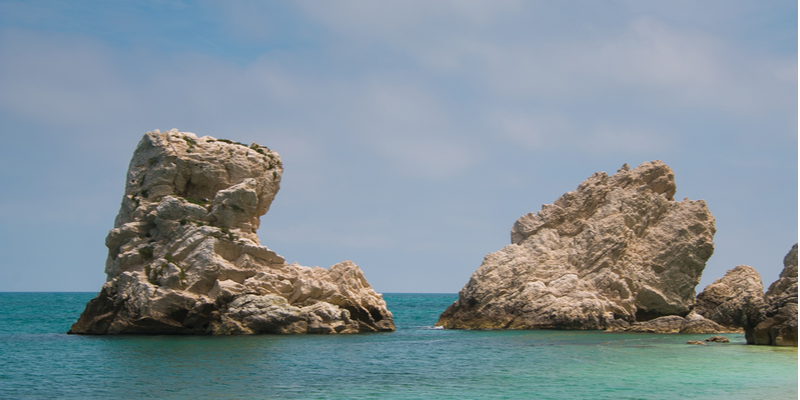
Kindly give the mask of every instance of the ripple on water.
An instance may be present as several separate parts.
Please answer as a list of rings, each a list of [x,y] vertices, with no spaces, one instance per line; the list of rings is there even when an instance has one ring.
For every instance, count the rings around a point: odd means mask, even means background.
[[[439,313],[455,300],[457,295],[385,294],[386,300],[398,326],[397,332],[346,336],[282,336],[198,337],[154,336],[90,337],[63,334],[94,294],[1,294],[0,306],[0,398],[57,398],[76,399],[116,397],[129,399],[170,398],[355,399],[465,399],[497,398],[514,399],[636,399],[704,399],[797,398],[797,350],[745,345],[743,335],[729,335],[731,344],[685,345],[688,339],[705,339],[707,335],[663,335],[549,331],[467,331],[445,330],[433,327]]]

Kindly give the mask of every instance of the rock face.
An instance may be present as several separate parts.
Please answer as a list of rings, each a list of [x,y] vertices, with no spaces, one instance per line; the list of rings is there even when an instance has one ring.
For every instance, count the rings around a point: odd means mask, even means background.
[[[764,292],[761,277],[755,269],[746,265],[741,265],[729,270],[726,274],[709,285],[697,296],[695,308],[695,312],[700,315],[732,330],[738,330],[748,324],[746,310],[761,305]]]
[[[724,336],[713,336],[709,338],[704,340],[706,342],[728,343],[731,341],[726,337]]]
[[[642,322],[638,322],[626,327],[617,325],[609,328],[608,331],[615,331],[634,332],[667,334],[676,333],[687,334],[716,333],[728,331],[725,328],[710,320],[691,314],[686,317],[682,317],[675,315],[661,317],[651,320]]]
[[[518,219],[511,230],[511,244],[488,256],[459,294],[459,299],[440,316],[437,326],[458,329],[623,329],[634,323],[669,315],[686,316],[694,302],[695,290],[706,262],[713,252],[714,219],[703,200],[674,202],[676,188],[672,170],[660,161],[652,161],[630,170],[627,164],[612,176],[597,172],[578,186],[577,190],[565,194],[536,214],[530,213]]]
[[[260,244],[256,231],[278,190],[283,169],[279,154],[257,144],[247,145],[207,136],[201,138],[174,130],[164,133],[156,131],[145,134],[134,153],[129,168],[120,212],[106,240],[109,253],[106,265],[107,280],[97,297],[90,302],[69,333],[88,334],[238,334],[261,333],[350,333],[394,330],[393,319],[380,295],[373,290],[358,267],[348,260],[327,269],[286,264],[284,258]]]
[[[787,346],[797,346],[798,326],[798,246],[796,243],[784,259],[784,268],[778,280],[771,284],[764,297],[763,303],[751,305],[746,311],[747,319],[745,326],[745,335],[748,344]]]

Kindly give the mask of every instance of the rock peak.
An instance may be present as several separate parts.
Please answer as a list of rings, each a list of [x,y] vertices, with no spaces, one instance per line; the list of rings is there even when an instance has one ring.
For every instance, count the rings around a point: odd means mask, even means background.
[[[662,194],[669,200],[674,200],[674,195],[676,191],[676,186],[672,169],[657,159],[656,161],[646,162],[638,166],[632,170],[628,169],[621,169],[611,177],[610,185],[625,188],[631,186],[639,188],[643,187],[657,194]],[[628,165],[626,163],[623,167]]]
[[[125,192],[114,230],[109,235],[112,244],[116,244],[118,235],[132,229],[142,229],[142,223],[153,222],[159,216],[158,223],[151,228],[163,228],[149,233],[156,236],[170,233],[174,227],[169,221],[208,225],[231,231],[237,236],[248,240],[254,244],[260,244],[256,232],[260,223],[259,218],[267,212],[279,188],[283,170],[280,156],[275,152],[256,143],[249,145],[207,136],[198,138],[195,134],[173,130],[162,133],[155,130],[144,135],[136,148],[128,169]],[[171,218],[180,214],[182,219]]]
[[[602,205],[608,201],[612,202],[616,199],[606,199],[611,194],[617,197],[623,196],[642,199],[643,202],[650,198],[648,194],[658,195],[673,203],[676,190],[673,171],[660,161],[650,161],[642,164],[631,170],[624,165],[617,173],[610,177],[604,172],[597,172],[579,185],[577,189],[561,196],[552,204],[543,205],[538,214],[530,213],[518,219],[511,230],[511,243],[518,244],[541,229],[547,227],[557,227],[560,235],[574,236],[582,231],[588,218],[596,213]],[[644,207],[650,207],[646,204],[639,204]]]

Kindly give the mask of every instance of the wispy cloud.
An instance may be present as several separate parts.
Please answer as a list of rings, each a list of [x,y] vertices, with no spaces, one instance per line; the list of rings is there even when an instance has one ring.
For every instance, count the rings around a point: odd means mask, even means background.
[[[118,190],[132,148],[146,130],[172,128],[266,145],[280,152],[286,166],[283,188],[269,217],[270,247],[292,246],[305,240],[355,252],[384,246],[405,247],[410,260],[423,258],[420,248],[466,270],[463,243],[493,242],[488,232],[507,232],[514,218],[552,200],[595,170],[656,158],[677,160],[676,171],[691,171],[695,177],[681,176],[681,186],[698,192],[685,195],[707,198],[721,225],[755,209],[766,210],[759,217],[777,227],[771,238],[796,237],[796,199],[796,167],[797,125],[796,4],[739,1],[474,1],[470,0],[379,2],[346,1],[238,2],[53,3],[0,2],[0,121],[2,125],[0,215],[5,226],[25,223],[14,209],[24,209],[28,218],[56,221],[52,232],[69,232],[69,220],[54,216],[91,202],[91,193]],[[747,250],[720,242],[716,247],[721,269],[740,263],[734,256]],[[34,182],[63,183],[56,206]],[[779,193],[760,200],[738,200],[740,191]],[[100,231],[107,230],[117,206],[115,199],[106,223],[97,223]],[[453,212],[465,222],[457,226],[441,218]],[[448,290],[457,290],[466,278],[455,277]],[[358,228],[341,231],[332,227],[349,225]],[[368,223],[380,218],[382,226]]]

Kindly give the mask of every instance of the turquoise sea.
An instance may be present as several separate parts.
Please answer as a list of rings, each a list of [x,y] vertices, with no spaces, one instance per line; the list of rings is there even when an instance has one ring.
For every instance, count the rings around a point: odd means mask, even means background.
[[[687,345],[686,340],[706,338],[711,335],[665,335],[562,331],[454,331],[431,328],[440,313],[457,298],[455,294],[384,294],[398,331],[391,333],[332,336],[278,336],[274,335],[223,337],[133,336],[102,337],[65,335],[94,293],[0,293],[0,399],[507,399],[798,399],[797,349],[745,345],[743,334],[728,335],[731,344]]]

